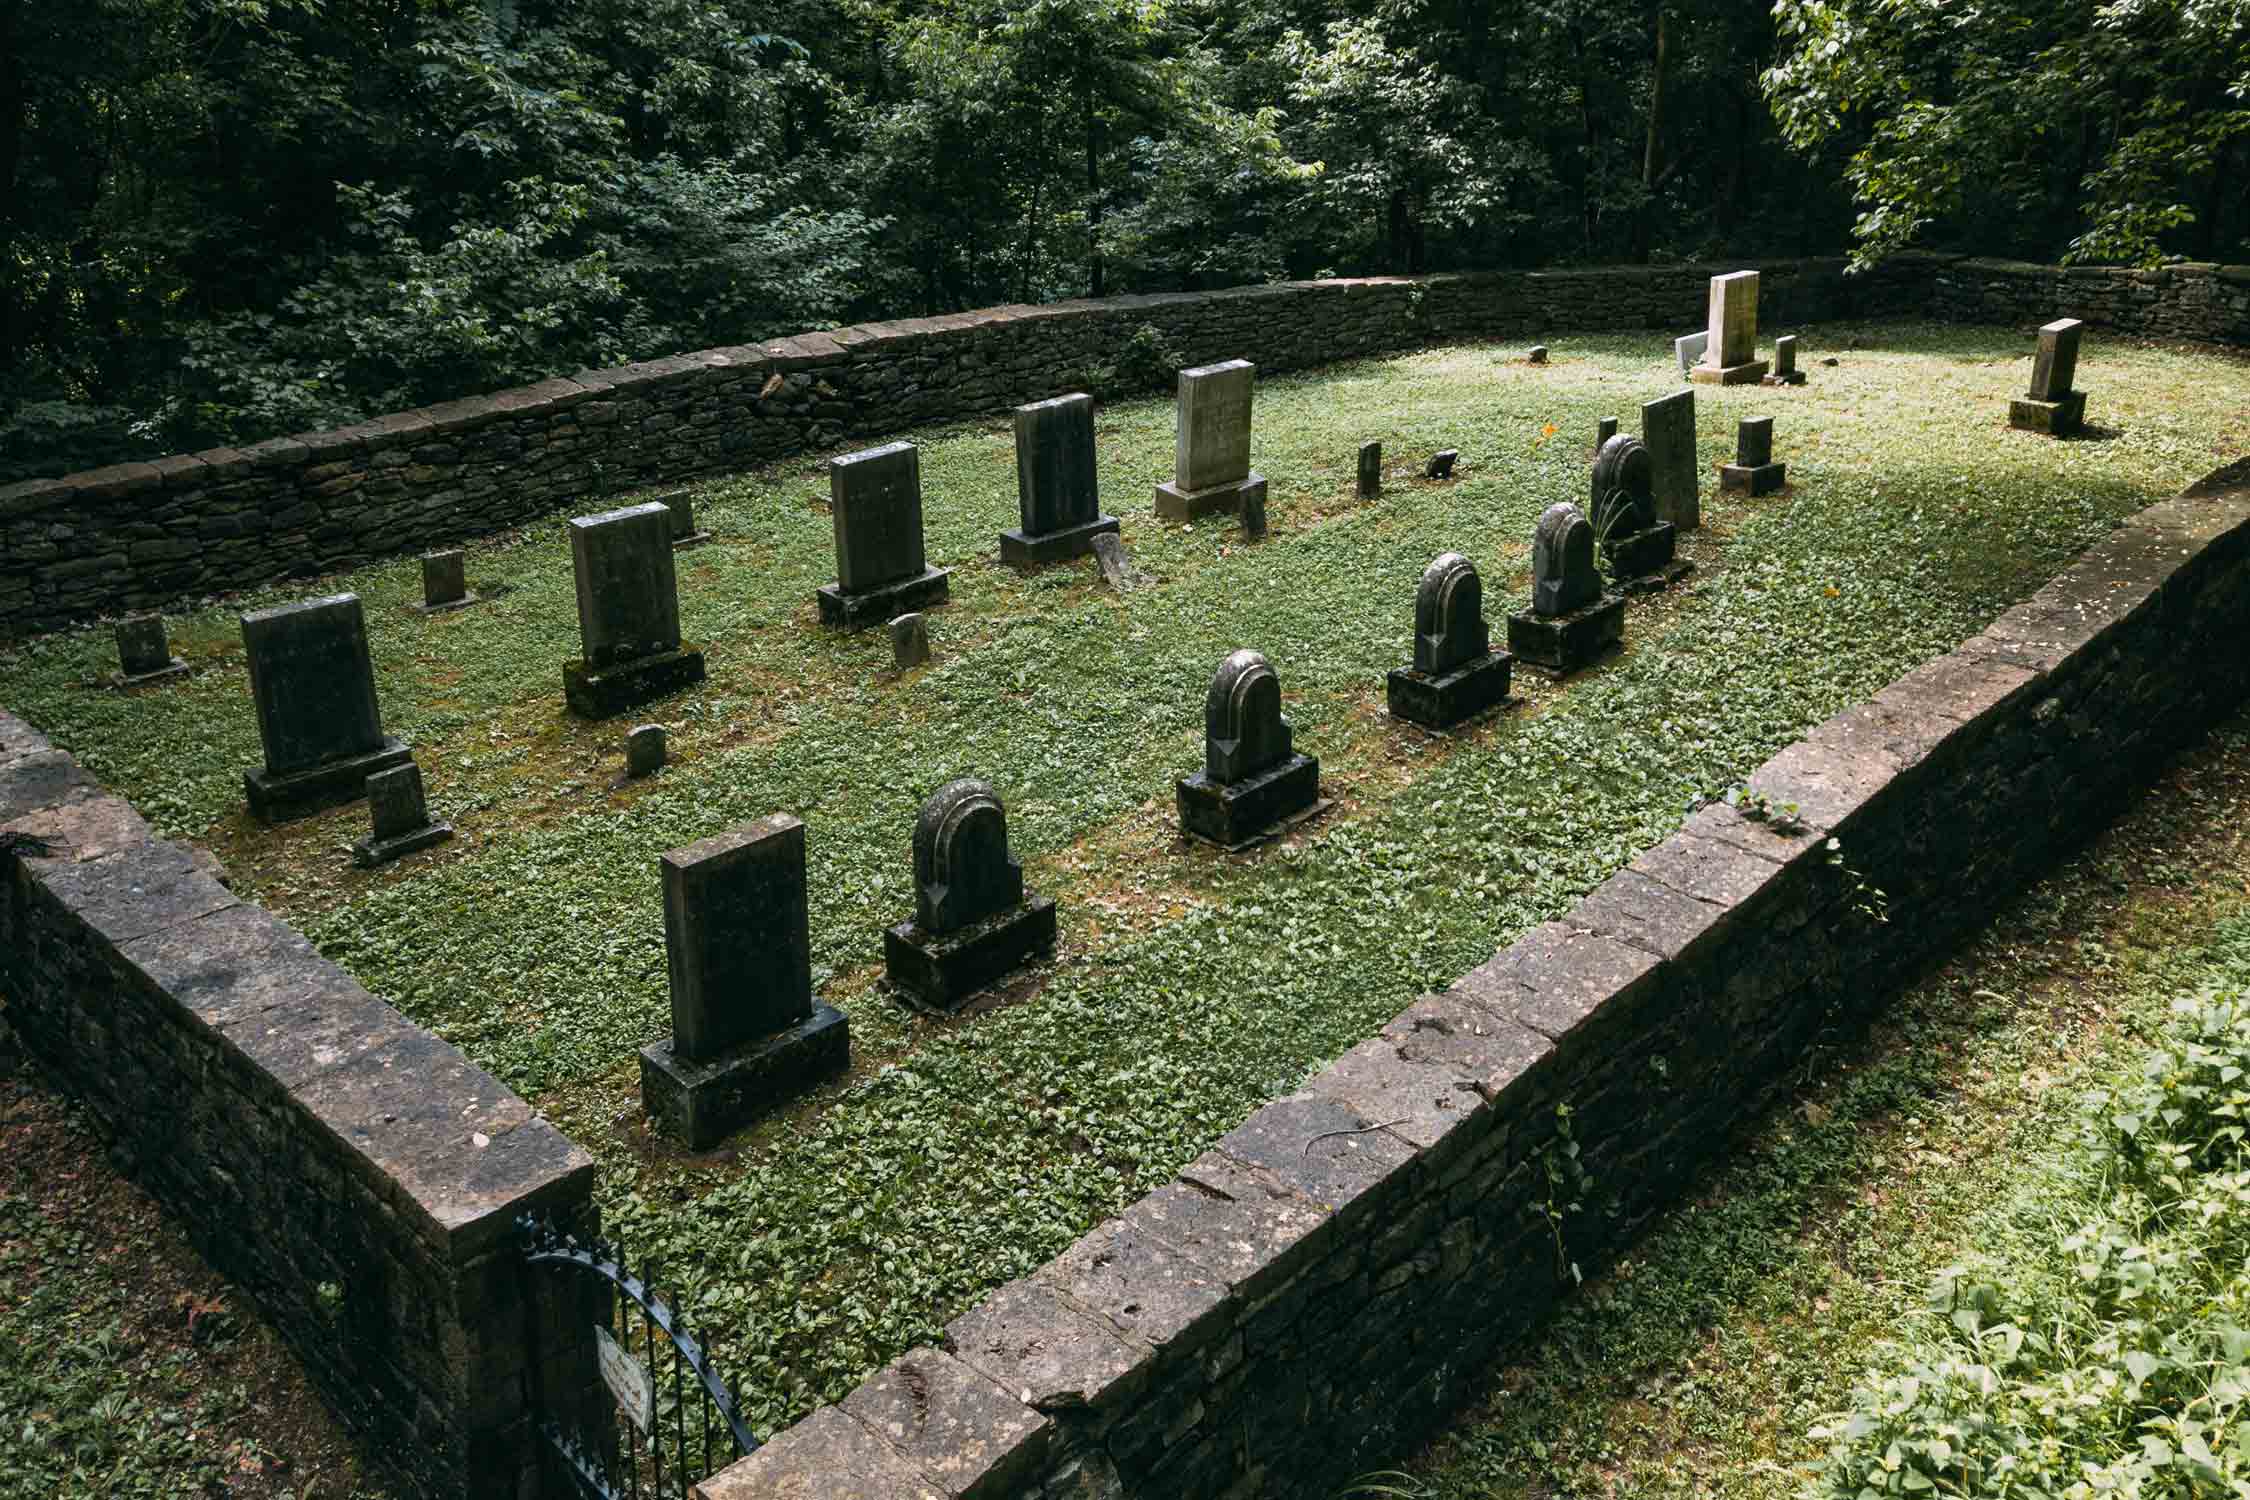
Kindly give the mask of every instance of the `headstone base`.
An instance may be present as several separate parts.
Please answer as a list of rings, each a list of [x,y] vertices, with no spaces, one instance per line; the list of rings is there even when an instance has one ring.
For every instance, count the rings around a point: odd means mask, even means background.
[[[1607,572],[1613,579],[1622,581],[1660,574],[1675,559],[1677,544],[1677,530],[1673,523],[1659,522],[1638,532],[1609,540],[1601,548]]]
[[[1767,494],[1781,489],[1785,483],[1786,465],[1783,461],[1747,466],[1723,463],[1719,469],[1721,490],[1745,490],[1752,496]]]
[[[1625,599],[1619,594],[1605,594],[1601,599],[1564,615],[1546,617],[1527,610],[1508,616],[1508,649],[1519,659],[1559,674],[1577,671],[1622,642]]]
[[[656,1129],[696,1150],[708,1149],[738,1128],[822,1080],[844,1071],[849,1063],[848,1019],[834,1008],[815,999],[811,1016],[782,1032],[750,1040],[709,1061],[692,1062],[676,1057],[669,1037],[641,1048],[641,1088],[644,1105]]]
[[[187,675],[191,669],[184,659],[175,656],[169,659],[168,665],[143,673],[115,673],[109,680],[112,686],[121,689],[133,689]]]
[[[354,864],[363,869],[373,869],[408,855],[451,840],[455,831],[448,823],[433,823],[391,839],[381,840],[371,837],[358,841],[353,847]]]
[[[1766,386],[1796,386],[1806,384],[1806,372],[1798,369],[1787,372],[1769,373],[1762,377],[1760,383]]]
[[[486,597],[474,592],[470,592],[457,599],[434,603],[424,602],[409,603],[407,607],[411,612],[426,616],[448,613],[486,602]]]
[[[1692,382],[1725,385],[1757,383],[1763,379],[1770,367],[1766,360],[1755,360],[1732,366],[1717,366],[1699,363],[1689,370],[1689,377]]]
[[[580,659],[564,664],[565,698],[571,712],[590,720],[603,719],[705,680],[705,661],[702,651],[684,647],[680,650],[652,654],[595,671]]]
[[[1628,595],[1643,595],[1661,592],[1695,572],[1695,564],[1689,560],[1674,558],[1653,572],[1635,577],[1614,580],[1619,591]]]
[[[364,798],[366,780],[374,774],[411,763],[411,751],[395,737],[386,737],[380,749],[360,755],[341,757],[304,770],[278,775],[261,768],[244,772],[245,793],[252,815],[268,823],[290,820]]]
[[[1029,534],[1019,530],[1003,531],[998,539],[1002,562],[1016,566],[1033,566],[1086,555],[1094,551],[1093,538],[1098,534],[1120,532],[1120,523],[1114,516],[1098,515],[1092,522],[1044,533]]]
[[[888,622],[901,614],[913,613],[948,601],[950,570],[931,567],[918,576],[857,593],[844,593],[839,584],[822,585],[815,591],[822,625],[853,631]]]
[[[2010,403],[2009,426],[2062,437],[2076,432],[2082,427],[2086,395],[2082,392],[2073,392],[2058,401],[2047,401],[2029,397],[2013,398]]]
[[[1505,651],[1496,651],[1441,676],[1429,676],[1407,666],[1391,670],[1387,680],[1387,699],[1390,715],[1434,729],[1449,729],[1505,701],[1511,685],[1513,658]]]
[[[1262,501],[1267,482],[1263,475],[1252,471],[1244,480],[1196,490],[1183,490],[1170,481],[1155,485],[1154,509],[1159,518],[1176,522],[1193,520],[1214,513],[1240,513],[1250,490],[1257,490]]]
[[[675,552],[688,550],[702,546],[712,540],[713,533],[707,530],[676,537],[671,544]]]
[[[1023,902],[960,931],[942,935],[927,934],[910,919],[885,931],[886,975],[891,984],[918,1006],[952,1012],[971,996],[1017,968],[1038,953],[1052,951],[1057,937],[1056,903],[1050,898],[1027,895]]]
[[[1230,785],[1213,782],[1201,771],[1176,783],[1177,806],[1183,832],[1232,852],[1256,842],[1284,820],[1313,808],[1319,801],[1319,766],[1316,758],[1298,754],[1272,768]]]

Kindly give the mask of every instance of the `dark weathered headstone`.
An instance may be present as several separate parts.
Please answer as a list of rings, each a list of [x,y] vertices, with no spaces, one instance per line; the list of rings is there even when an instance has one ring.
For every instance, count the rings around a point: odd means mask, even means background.
[[[2086,395],[2074,389],[2075,370],[2084,326],[2082,320],[2065,318],[2048,323],[2039,330],[2039,342],[2027,395],[2011,401],[2010,426],[2064,437],[2081,429]]]
[[[663,725],[645,724],[631,729],[626,738],[626,774],[629,779],[640,779],[654,774],[666,765],[668,758],[668,737]]]
[[[1797,339],[1796,335],[1781,335],[1774,340],[1774,354],[1771,371],[1763,377],[1762,383],[1769,386],[1789,386],[1803,384],[1807,375],[1796,365]]]
[[[114,629],[121,670],[119,686],[135,687],[187,674],[188,667],[184,660],[173,655],[169,646],[165,623],[161,614],[148,613],[121,618]]]
[[[1447,449],[1440,451],[1433,455],[1426,465],[1424,477],[1435,480],[1443,480],[1451,477],[1459,455],[1458,450]]]
[[[672,544],[675,551],[688,550],[702,545],[711,539],[711,532],[697,528],[692,493],[685,489],[668,492],[657,498],[671,513]]]
[[[996,792],[985,782],[962,778],[939,789],[920,810],[913,839],[916,910],[913,919],[886,930],[886,974],[895,987],[924,1005],[949,1010],[1039,952],[1053,948],[1057,927],[1054,901],[1026,895],[1020,863],[1009,850],[1004,809]]]
[[[1093,539],[1093,550],[1103,579],[1111,588],[1120,593],[1130,591],[1143,582],[1142,577],[1134,566],[1120,536],[1104,532]]]
[[[1528,351],[1527,360],[1530,364],[1541,365],[1548,363],[1548,347],[1543,345],[1535,345]]]
[[[1460,553],[1441,553],[1426,569],[1416,592],[1414,658],[1411,667],[1393,669],[1387,678],[1387,700],[1391,715],[1438,729],[1447,729],[1503,700],[1511,683],[1512,659],[1507,652],[1491,650],[1489,628],[1482,612],[1482,580],[1472,562]]]
[[[1175,473],[1172,480],[1156,486],[1155,511],[1164,520],[1183,521],[1220,511],[1240,511],[1239,489],[1263,478],[1252,471],[1249,462],[1255,366],[1240,359],[1180,371],[1176,404]]]
[[[1577,507],[1564,503],[1549,507],[1539,520],[1533,542],[1533,598],[1529,609],[1509,615],[1509,650],[1519,658],[1559,674],[1579,669],[1622,640],[1624,596],[1604,592],[1596,565],[1594,528]]]
[[[1356,492],[1359,499],[1372,499],[1380,496],[1382,479],[1382,445],[1378,440],[1362,443],[1358,453]]]
[[[457,607],[470,602],[465,575],[465,552],[459,548],[425,553],[421,559],[425,612]]]
[[[1697,464],[1694,391],[1686,389],[1642,405],[1642,437],[1648,447],[1651,464],[1651,490],[1658,520],[1670,522],[1681,530],[1694,530],[1700,527],[1700,502]]]
[[[362,868],[374,868],[451,839],[454,831],[450,824],[433,822],[429,817],[422,775],[418,765],[410,762],[368,776],[366,790],[373,827],[370,836],[353,845],[354,862]]]
[[[823,624],[857,630],[947,601],[949,572],[926,564],[918,450],[912,443],[896,442],[832,459],[829,465],[832,510],[839,580],[816,591]]]
[[[701,651],[682,647],[670,509],[658,501],[598,514],[573,518],[566,525],[572,545],[582,656],[564,666],[566,700],[573,711],[586,718],[601,719],[703,680],[706,666]]]
[[[1267,500],[1267,486],[1262,477],[1257,482],[1243,486],[1239,492],[1239,521],[1245,540],[1255,541],[1264,539],[1268,531]]]
[[[1221,664],[1206,697],[1205,769],[1177,783],[1177,800],[1184,832],[1232,850],[1256,841],[1284,820],[1313,809],[1319,801],[1318,761],[1294,752],[1290,726],[1282,715],[1278,676],[1260,652],[1239,649]]]
[[[777,815],[661,856],[673,1036],[641,1049],[643,1102],[660,1127],[698,1149],[713,1144],[737,1126],[848,1064],[848,1026],[842,1014],[815,999],[812,991],[804,825],[792,816]]]
[[[908,613],[889,622],[889,633],[894,655],[894,669],[902,672],[930,661],[930,645],[926,618],[918,613]]]
[[[1598,419],[1597,430],[1597,451],[1613,437],[1617,435],[1619,428],[1619,419],[1612,417]]]
[[[360,599],[344,594],[244,614],[240,619],[265,760],[264,768],[245,772],[245,792],[253,814],[273,822],[360,798],[371,775],[409,762],[407,747],[383,733]]]
[[[1767,366],[1756,358],[1757,311],[1760,277],[1756,271],[1744,271],[1713,277],[1710,282],[1707,342],[1701,358],[1689,372],[1691,379],[1703,383],[1736,384],[1757,382],[1766,374]]]
[[[1118,531],[1117,518],[1100,514],[1093,398],[1080,392],[1015,408],[1014,431],[1021,529],[1000,534],[1001,559],[1021,566],[1087,554],[1095,534]]]
[[[1597,548],[1612,577],[1643,590],[1665,587],[1688,570],[1676,560],[1676,527],[1657,518],[1653,494],[1653,464],[1647,446],[1638,438],[1618,434],[1603,444],[1593,463],[1587,514],[1596,536]]]
[[[1773,461],[1773,418],[1753,417],[1739,420],[1737,452],[1734,462],[1720,467],[1720,488],[1744,490],[1754,496],[1779,490],[1785,482],[1787,465]]]

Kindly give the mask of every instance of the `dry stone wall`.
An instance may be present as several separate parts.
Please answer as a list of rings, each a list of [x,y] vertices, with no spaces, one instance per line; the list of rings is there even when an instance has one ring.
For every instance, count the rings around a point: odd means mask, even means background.
[[[297,1354],[327,1401],[406,1494],[437,1497],[518,1495],[534,1484],[525,1400],[534,1325],[512,1221],[527,1210],[590,1226],[593,1159],[460,1053],[369,994],[278,918],[237,898],[181,846],[155,839],[141,817],[25,724],[0,710],[0,831],[40,834],[51,853],[0,854],[0,1016],[52,1076],[70,1087],[211,1264],[251,1293]],[[540,1308],[547,1390],[564,1398],[588,1386],[586,1309]]]
[[[1754,772],[1748,786],[1802,818],[1794,832],[1719,805],[1443,992],[1424,997],[1293,1095],[1268,1104],[1173,1181],[950,1324],[943,1347],[914,1351],[700,1487],[705,1500],[1194,1500],[1319,1495],[1394,1459],[1447,1415],[1502,1344],[1533,1329],[1568,1287],[1544,1211],[1554,1197],[1584,1196],[1591,1211],[1565,1219],[1565,1256],[1590,1261],[1628,1240],[1773,1096],[1817,1035],[1851,1030],[1918,968],[1938,957],[2159,772],[2167,755],[2250,694],[2250,459],[2137,516],[1977,637],[1825,724]],[[1558,1191],[1548,1177],[1565,1106],[1587,1180]]]

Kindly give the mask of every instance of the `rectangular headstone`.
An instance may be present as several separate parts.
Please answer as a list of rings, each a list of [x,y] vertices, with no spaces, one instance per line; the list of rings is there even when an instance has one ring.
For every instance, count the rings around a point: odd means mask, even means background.
[[[145,676],[164,671],[172,664],[164,620],[160,614],[151,613],[126,617],[117,622],[116,637],[122,672],[129,677]]]
[[[1711,278],[1709,290],[1708,345],[1704,354],[1705,362],[1724,368],[1748,364],[1756,359],[1757,311],[1760,278],[1757,271],[1741,271]]]
[[[1772,461],[1773,441],[1773,420],[1770,416],[1741,419],[1738,424],[1738,449],[1735,462],[1738,466],[1749,467],[1765,465]]]
[[[1674,340],[1675,358],[1683,374],[1692,370],[1702,359],[1710,339],[1708,330],[1680,337]]]
[[[1613,417],[1598,418],[1597,429],[1597,450],[1618,433],[1619,426],[1618,419]]]
[[[418,764],[408,763],[375,773],[367,779],[366,788],[372,822],[373,839],[379,842],[395,840],[429,825],[423,777]]]
[[[2032,399],[2053,402],[2062,400],[2072,393],[2075,368],[2084,324],[2082,320],[2065,318],[2051,322],[2039,329],[2039,341],[2028,394]]]
[[[1796,373],[1796,357],[1797,337],[1793,335],[1781,335],[1774,340],[1774,354],[1771,373],[1776,377],[1786,378]]]
[[[642,657],[679,650],[681,642],[670,510],[663,503],[654,502],[572,519],[567,524],[572,546],[583,657],[596,670]]]
[[[1093,397],[1080,392],[1017,407],[1013,415],[1021,529],[1026,535],[1035,536],[1089,523],[1099,514]]]
[[[688,1061],[708,1060],[741,1043],[781,1031],[813,1014],[804,824],[782,813],[661,855],[674,1051]]]
[[[1382,463],[1382,445],[1378,440],[1361,444],[1358,455],[1356,490],[1358,498],[1371,499],[1379,496],[1381,489]]]
[[[829,470],[839,586],[844,594],[859,593],[926,572],[918,450],[912,443],[896,442],[832,459]]]
[[[1651,493],[1659,521],[1668,521],[1683,530],[1696,529],[1700,523],[1694,396],[1690,388],[1642,405],[1642,437],[1648,448],[1651,464]]]
[[[1238,359],[1180,371],[1176,407],[1176,448],[1174,484],[1181,490],[1193,491],[1241,481],[1250,473],[1250,439],[1255,367],[1247,361]]]
[[[267,771],[278,777],[314,767],[333,759],[374,753],[385,747],[361,603],[357,595],[342,594],[244,614],[241,624]]]
[[[458,548],[424,554],[421,560],[425,607],[452,604],[465,599],[467,592],[465,578],[465,553]]]

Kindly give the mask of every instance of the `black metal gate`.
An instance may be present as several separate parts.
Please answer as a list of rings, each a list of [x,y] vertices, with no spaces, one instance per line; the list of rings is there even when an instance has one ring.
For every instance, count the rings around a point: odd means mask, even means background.
[[[573,1493],[595,1500],[686,1500],[693,1484],[759,1446],[704,1348],[685,1328],[675,1306],[658,1293],[653,1261],[633,1275],[623,1245],[563,1232],[541,1218],[527,1215],[519,1220],[533,1336],[527,1399],[549,1466],[565,1483],[544,1488],[550,1494]],[[568,1340],[589,1340],[590,1361],[569,1363],[597,1374],[598,1382],[575,1380],[570,1395],[552,1389],[558,1381],[539,1344],[559,1334]]]

